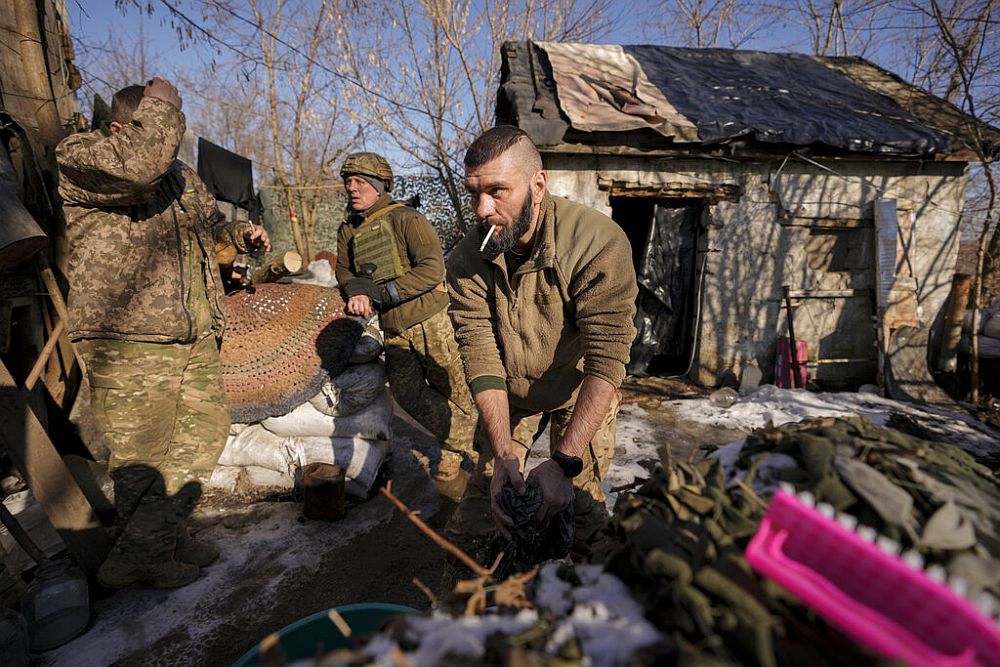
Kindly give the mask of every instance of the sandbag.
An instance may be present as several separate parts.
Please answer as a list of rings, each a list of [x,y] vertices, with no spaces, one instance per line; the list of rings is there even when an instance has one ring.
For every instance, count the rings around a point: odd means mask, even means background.
[[[265,419],[260,425],[275,435],[287,437],[299,436],[360,437],[379,440],[390,440],[391,434],[392,403],[387,391],[382,387],[380,394],[369,404],[360,410],[344,416],[332,416],[319,411],[311,403],[305,403],[286,415]]]
[[[238,433],[229,437],[218,461],[219,466],[257,466],[292,475],[298,466],[298,458],[291,444],[290,439],[275,435],[268,431],[259,424],[252,424],[247,426]]]
[[[292,476],[257,466],[229,466],[217,465],[207,483],[209,487],[222,489],[231,492],[236,491],[241,473],[245,475],[250,484],[256,487],[272,487],[292,489],[296,483]]]
[[[290,277],[290,282],[297,284],[311,284],[331,288],[337,288],[338,284],[329,261],[325,259],[318,259],[309,263],[306,271],[304,275]]]
[[[980,358],[991,359],[1000,359],[1000,338],[989,337],[984,335],[979,335],[979,354]],[[960,351],[967,353],[971,352],[971,337],[967,334],[963,334],[959,347]]]
[[[386,377],[384,364],[378,360],[368,363],[350,366],[344,371],[321,385],[320,390],[309,402],[316,410],[326,415],[337,417],[351,415],[361,410],[369,405],[384,392],[385,378]]]
[[[371,487],[388,452],[389,442],[382,440],[372,440],[361,438],[343,438],[309,437],[296,439],[301,459],[301,466],[316,462],[332,463],[341,466],[347,479],[348,492],[363,489],[366,493]]]
[[[299,469],[309,463],[322,462],[340,465],[344,469],[348,492],[360,497],[366,497],[388,452],[388,442],[384,440],[367,439],[358,437],[283,437],[275,435],[259,424],[252,424],[235,436],[230,436],[219,460],[217,467],[257,467],[275,471],[290,480],[296,480],[299,476]]]
[[[380,330],[374,323],[370,323],[365,329],[355,346],[352,354],[349,359],[349,364],[363,364],[374,361],[382,352],[382,338]]]

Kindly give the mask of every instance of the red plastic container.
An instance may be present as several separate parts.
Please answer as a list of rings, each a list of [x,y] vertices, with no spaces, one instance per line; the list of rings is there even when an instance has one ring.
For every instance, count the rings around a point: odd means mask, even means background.
[[[778,339],[775,366],[775,377],[774,384],[781,388],[795,388],[791,351],[790,338],[781,335]],[[798,387],[803,388],[807,387],[808,371],[807,373],[808,347],[804,341],[798,340],[796,344],[797,357],[799,366]]]

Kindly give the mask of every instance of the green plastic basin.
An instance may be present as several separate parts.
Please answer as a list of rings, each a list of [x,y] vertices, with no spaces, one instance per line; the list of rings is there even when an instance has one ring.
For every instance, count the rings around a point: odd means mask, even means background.
[[[334,650],[353,647],[353,643],[351,639],[344,636],[330,619],[329,611],[322,611],[295,622],[283,628],[277,633],[282,650],[289,661],[317,657]],[[337,611],[351,628],[353,636],[370,634],[376,631],[392,616],[403,613],[418,613],[415,609],[400,605],[376,603],[363,603],[335,607]],[[233,667],[244,667],[261,664],[261,644],[260,642],[233,664]],[[272,649],[272,654],[278,649]]]

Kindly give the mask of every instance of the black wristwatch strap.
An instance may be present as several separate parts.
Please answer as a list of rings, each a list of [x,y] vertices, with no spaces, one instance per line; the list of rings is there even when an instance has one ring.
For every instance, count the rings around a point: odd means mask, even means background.
[[[552,456],[552,460],[558,464],[568,478],[574,478],[581,474],[583,470],[583,459],[565,454],[559,451],[555,451]]]

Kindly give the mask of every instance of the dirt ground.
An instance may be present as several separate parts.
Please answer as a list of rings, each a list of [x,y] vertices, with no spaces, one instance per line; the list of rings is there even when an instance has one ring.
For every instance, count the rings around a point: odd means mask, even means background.
[[[336,606],[362,602],[396,603],[422,610],[430,607],[429,599],[412,581],[416,577],[436,595],[441,594],[445,554],[384,498],[378,497],[350,508],[346,519],[332,524],[301,519],[301,503],[289,494],[260,491],[256,498],[209,493],[196,514],[200,536],[219,545],[223,552],[220,561],[205,569],[197,582],[174,592],[133,588],[115,592],[107,591],[92,603],[94,618],[88,632],[62,647],[39,657],[38,665],[114,664],[122,666],[229,665],[268,634],[311,614]],[[657,446],[671,441],[674,457],[696,456],[701,445],[719,445],[742,437],[741,431],[724,428],[704,429],[682,423],[657,408],[663,399],[698,396],[701,392],[684,383],[653,379],[629,382],[619,425],[619,445],[608,486],[629,487],[658,463]],[[412,451],[435,455],[435,441],[402,413],[393,420],[393,491],[432,527],[441,531],[456,505],[440,497]],[[539,456],[547,450],[547,443],[538,442]]]
[[[316,612],[357,602],[388,602],[427,610],[430,601],[412,581],[416,577],[440,597],[446,555],[382,496],[351,507],[343,520],[333,523],[301,520],[301,505],[289,493],[256,492],[266,498],[210,495],[197,512],[201,537],[220,546],[223,556],[195,582],[174,592],[135,588],[106,593],[93,601],[93,620],[87,632],[63,647],[37,657],[37,665],[229,665],[271,632]],[[903,404],[871,394],[820,394],[765,386],[728,408],[716,406],[699,390],[676,380],[654,378],[628,381],[619,418],[615,457],[603,485],[612,506],[618,494],[636,486],[660,461],[667,445],[674,460],[695,459],[766,424],[795,422],[808,417],[861,414],[883,425],[902,416],[929,436],[965,448],[978,457],[1000,456],[1000,439],[995,431],[967,417]],[[393,492],[435,529],[442,529],[454,510],[454,503],[441,499],[413,451],[435,456],[434,439],[399,415],[393,419],[392,462]],[[529,462],[529,468],[546,456],[547,442],[539,441]]]

